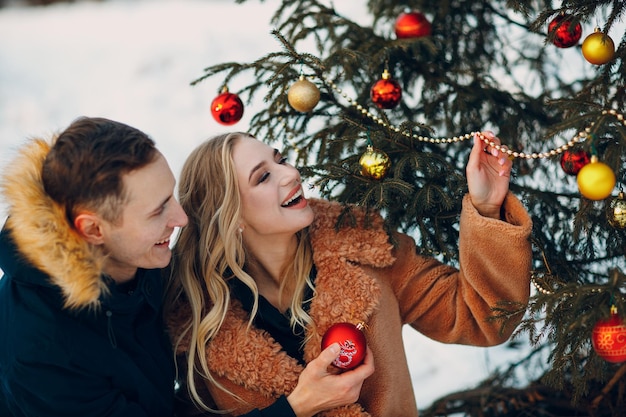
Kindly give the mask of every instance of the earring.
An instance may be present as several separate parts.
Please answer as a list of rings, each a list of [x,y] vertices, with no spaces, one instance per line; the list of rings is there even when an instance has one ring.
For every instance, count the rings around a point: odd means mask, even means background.
[[[243,228],[241,226],[238,228],[238,232],[241,234],[243,232]]]

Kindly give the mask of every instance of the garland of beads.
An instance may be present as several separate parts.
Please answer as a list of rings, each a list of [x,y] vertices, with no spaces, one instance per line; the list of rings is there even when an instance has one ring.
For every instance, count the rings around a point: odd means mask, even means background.
[[[532,271],[531,276],[531,282],[535,288],[538,292],[544,295],[550,296],[555,294],[554,290],[546,288],[546,284],[545,281],[541,283],[537,280],[545,278],[544,274],[537,271]],[[562,298],[574,297],[576,294],[572,292],[566,292],[561,295]],[[589,291],[592,293],[600,293],[606,290],[599,288],[593,288]],[[626,296],[620,296],[621,299],[626,300]]]
[[[354,107],[364,115],[380,125],[401,134],[419,141],[439,144],[446,143],[454,143],[470,139],[476,134],[486,145],[496,149],[501,152],[505,153],[511,158],[536,159],[553,157],[567,150],[572,147],[577,143],[586,141],[595,123],[594,121],[582,131],[579,131],[570,141],[563,145],[547,152],[535,153],[529,153],[519,152],[508,149],[505,145],[501,145],[494,142],[485,137],[481,132],[473,132],[463,135],[450,138],[437,138],[427,137],[400,130],[400,128],[388,124],[383,120],[372,113],[350,97],[330,79],[323,77],[323,81],[344,98],[350,105]],[[613,109],[602,110],[602,115],[612,115],[626,127],[626,117]]]
[[[554,293],[555,292],[546,288],[541,284],[537,282],[538,276],[537,272],[532,272],[531,277],[531,281],[533,285],[537,290],[539,292],[544,295],[553,295]]]
[[[542,256],[546,270],[545,272],[536,270],[532,270],[530,280],[533,285],[538,292],[544,295],[550,296],[556,294],[555,284],[563,283],[553,275],[545,254],[542,250]],[[574,297],[576,293],[570,292],[566,292],[560,295],[564,298]],[[604,291],[602,288],[592,288],[589,292],[596,293],[600,293]],[[547,279],[551,278],[552,283]],[[612,273],[617,274],[617,270]],[[626,301],[626,296],[623,297]]]

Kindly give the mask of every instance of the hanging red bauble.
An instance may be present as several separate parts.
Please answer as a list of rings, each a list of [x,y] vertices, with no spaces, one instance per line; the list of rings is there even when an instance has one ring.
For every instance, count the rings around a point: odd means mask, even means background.
[[[395,107],[400,102],[402,95],[402,90],[398,82],[391,78],[391,76],[387,69],[385,69],[380,80],[373,84],[370,91],[370,95],[373,102],[381,109],[390,109]]]
[[[561,154],[560,164],[565,173],[569,175],[577,175],[582,168],[590,162],[590,158],[588,153],[583,150],[566,150]]]
[[[341,350],[337,358],[333,361],[333,365],[341,369],[346,370],[352,369],[361,364],[365,357],[367,344],[363,331],[364,325],[361,323],[355,325],[351,323],[343,322],[332,325],[323,336],[321,345],[323,350],[332,344],[338,342]]]
[[[590,63],[596,65],[602,65],[612,60],[615,54],[615,46],[613,41],[609,36],[604,34],[599,28],[595,28],[594,32],[586,37],[582,44],[582,53],[585,59]]]
[[[592,333],[592,345],[597,354],[605,360],[614,363],[626,362],[626,325],[624,321],[617,313],[617,309],[613,306],[611,309],[611,317],[606,320],[600,320],[594,327]]]
[[[242,118],[244,107],[242,102],[238,95],[228,92],[228,88],[224,87],[219,95],[215,97],[211,104],[211,112],[215,120],[219,123],[225,125],[232,125],[238,122]]]
[[[582,33],[582,27],[580,23],[576,23],[573,27],[571,24],[573,20],[572,16],[561,13],[554,18],[549,24],[548,29],[548,33],[554,32],[553,44],[560,48],[568,48],[577,44],[581,37]]]
[[[413,38],[427,36],[431,35],[431,24],[425,16],[421,12],[413,11],[400,14],[395,23],[395,34],[398,39],[407,38]]]
[[[590,159],[590,163],[584,166],[577,175],[577,181],[579,190],[583,196],[591,200],[602,200],[610,196],[616,182],[615,174],[609,166],[599,161],[596,155],[592,155]]]

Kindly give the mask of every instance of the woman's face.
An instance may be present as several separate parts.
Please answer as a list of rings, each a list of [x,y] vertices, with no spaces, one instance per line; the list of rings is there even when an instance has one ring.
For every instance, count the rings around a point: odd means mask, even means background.
[[[310,225],[313,219],[313,213],[304,195],[299,174],[296,168],[287,163],[277,150],[254,138],[244,137],[237,141],[233,149],[233,156],[242,204],[242,224],[246,240],[258,240],[281,235],[290,236],[296,232]]]

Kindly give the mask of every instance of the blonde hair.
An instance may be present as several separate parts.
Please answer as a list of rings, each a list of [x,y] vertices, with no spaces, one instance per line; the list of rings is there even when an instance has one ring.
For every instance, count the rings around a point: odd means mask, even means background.
[[[166,302],[166,314],[170,314],[175,306],[187,303],[191,314],[183,325],[173,331],[179,332],[172,335],[175,351],[187,351],[186,384],[191,398],[204,410],[213,411],[200,396],[196,387],[197,376],[205,378],[228,393],[211,374],[206,357],[206,347],[218,332],[225,319],[231,300],[228,280],[235,278],[240,280],[254,293],[254,303],[248,324],[250,328],[257,311],[259,293],[254,279],[245,271],[246,253],[239,230],[241,207],[240,195],[232,153],[234,145],[242,138],[253,137],[247,133],[235,132],[214,137],[201,144],[188,156],[181,173],[179,187],[179,200],[189,219],[188,225],[181,230],[174,248],[170,285]],[[295,292],[290,304],[292,313],[291,324],[294,328],[298,324],[304,327],[312,321],[302,306],[305,286],[313,287],[309,275],[312,265],[312,254],[306,229],[298,232],[299,242],[294,261],[283,268],[283,283],[294,277]],[[184,340],[188,341],[186,346],[180,346]]]

